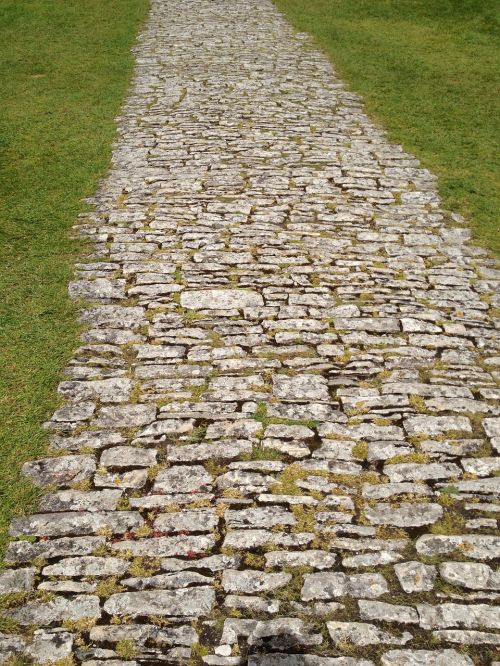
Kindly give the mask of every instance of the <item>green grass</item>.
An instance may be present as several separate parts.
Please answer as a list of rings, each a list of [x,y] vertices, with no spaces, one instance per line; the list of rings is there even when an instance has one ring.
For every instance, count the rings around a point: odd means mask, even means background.
[[[476,239],[500,253],[500,237],[498,221],[500,180],[497,157],[500,115],[500,95],[499,4],[494,0],[275,0],[276,4],[300,30],[309,32],[329,55],[339,74],[365,99],[367,112],[387,129],[391,138],[419,157],[425,165],[439,177],[439,191],[449,209],[460,212],[469,219]]]
[[[82,206],[81,199],[95,191],[98,178],[104,175],[109,165],[111,143],[115,134],[114,117],[118,112],[132,72],[133,60],[130,49],[147,12],[147,0],[3,0],[0,6],[0,231],[0,368],[0,545],[5,544],[5,530],[13,514],[27,509],[34,504],[35,490],[19,476],[20,466],[25,459],[43,455],[47,440],[39,425],[57,404],[55,388],[62,368],[78,342],[75,310],[65,293],[79,246],[70,240],[68,232]]]

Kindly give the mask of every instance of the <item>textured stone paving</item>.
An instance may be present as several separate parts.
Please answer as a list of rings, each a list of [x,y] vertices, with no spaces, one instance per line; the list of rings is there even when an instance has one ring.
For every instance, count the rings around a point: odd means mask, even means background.
[[[500,641],[499,578],[493,563],[500,554],[497,526],[500,431],[495,290],[499,275],[487,253],[466,243],[469,234],[458,217],[441,210],[433,177],[368,121],[356,96],[348,92],[304,34],[295,34],[269,0],[153,0],[149,22],[136,49],[137,67],[133,90],[121,114],[113,169],[93,201],[96,210],[81,217],[77,232],[91,240],[89,257],[78,266],[70,295],[86,300],[82,341],[58,389],[64,401],[46,426],[52,434],[49,457],[24,465],[25,475],[46,489],[37,514],[13,520],[6,569],[0,575],[4,611],[13,631],[0,636],[0,655],[23,653],[35,662],[113,666],[188,664],[270,666],[490,666]]]

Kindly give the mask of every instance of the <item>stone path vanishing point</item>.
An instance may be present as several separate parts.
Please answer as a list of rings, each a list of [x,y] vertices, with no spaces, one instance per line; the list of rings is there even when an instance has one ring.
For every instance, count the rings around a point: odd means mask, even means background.
[[[433,177],[369,122],[356,96],[347,91],[305,35],[295,34],[269,0],[153,0],[149,22],[135,50],[137,65],[133,89],[120,117],[113,169],[94,198],[95,212],[82,216],[77,232],[91,240],[91,254],[78,268],[70,295],[91,302],[81,317],[87,328],[58,389],[65,402],[48,423],[52,449],[47,458],[24,465],[25,475],[46,489],[37,514],[15,519],[0,587],[13,632],[0,635],[1,656],[23,652],[35,662],[113,666],[188,664],[270,666],[490,666],[500,639],[499,576],[493,565],[500,552],[497,527],[500,432],[495,290],[499,275],[487,253],[471,245],[461,219],[441,209]]]

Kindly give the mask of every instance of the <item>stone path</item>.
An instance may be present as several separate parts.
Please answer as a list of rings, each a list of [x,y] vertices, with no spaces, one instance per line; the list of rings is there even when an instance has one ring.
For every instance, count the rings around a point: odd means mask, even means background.
[[[348,92],[304,34],[295,34],[269,0],[153,0],[149,22],[136,47],[137,68],[133,90],[121,114],[113,169],[95,197],[95,212],[82,216],[77,231],[91,241],[89,257],[79,265],[70,295],[87,300],[82,341],[58,389],[64,401],[46,426],[51,432],[50,457],[24,465],[25,475],[46,489],[37,514],[13,520],[7,568],[0,576],[4,613],[12,631],[0,635],[1,656],[23,653],[37,663],[119,666],[186,664],[270,666],[490,666],[500,639],[499,576],[493,565],[500,552],[497,527],[500,432],[495,289],[499,275],[486,252],[467,244],[468,233],[459,217],[441,210],[433,177],[368,121],[356,96]]]

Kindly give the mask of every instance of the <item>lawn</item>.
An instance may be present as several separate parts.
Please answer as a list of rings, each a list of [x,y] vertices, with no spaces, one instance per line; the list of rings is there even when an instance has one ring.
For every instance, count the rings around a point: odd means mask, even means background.
[[[81,248],[69,239],[69,230],[82,206],[82,198],[92,193],[109,166],[111,145],[115,132],[114,117],[118,112],[131,76],[133,61],[130,51],[140,26],[147,13],[148,0],[3,0],[0,6],[0,291],[0,500],[0,545],[5,544],[5,531],[12,516],[33,506],[35,491],[19,477],[20,465],[27,459],[43,455],[47,442],[40,425],[56,405],[56,385],[65,363],[79,342],[75,313],[66,293],[72,265]]]
[[[329,55],[337,71],[365,99],[367,112],[388,130],[390,138],[414,154],[439,177],[439,189],[446,206],[465,215],[470,222],[477,241],[500,253],[499,210],[500,178],[498,160],[498,138],[500,134],[500,56],[499,43],[500,5],[494,0],[339,0],[274,0],[276,4],[298,29],[309,32]]]

